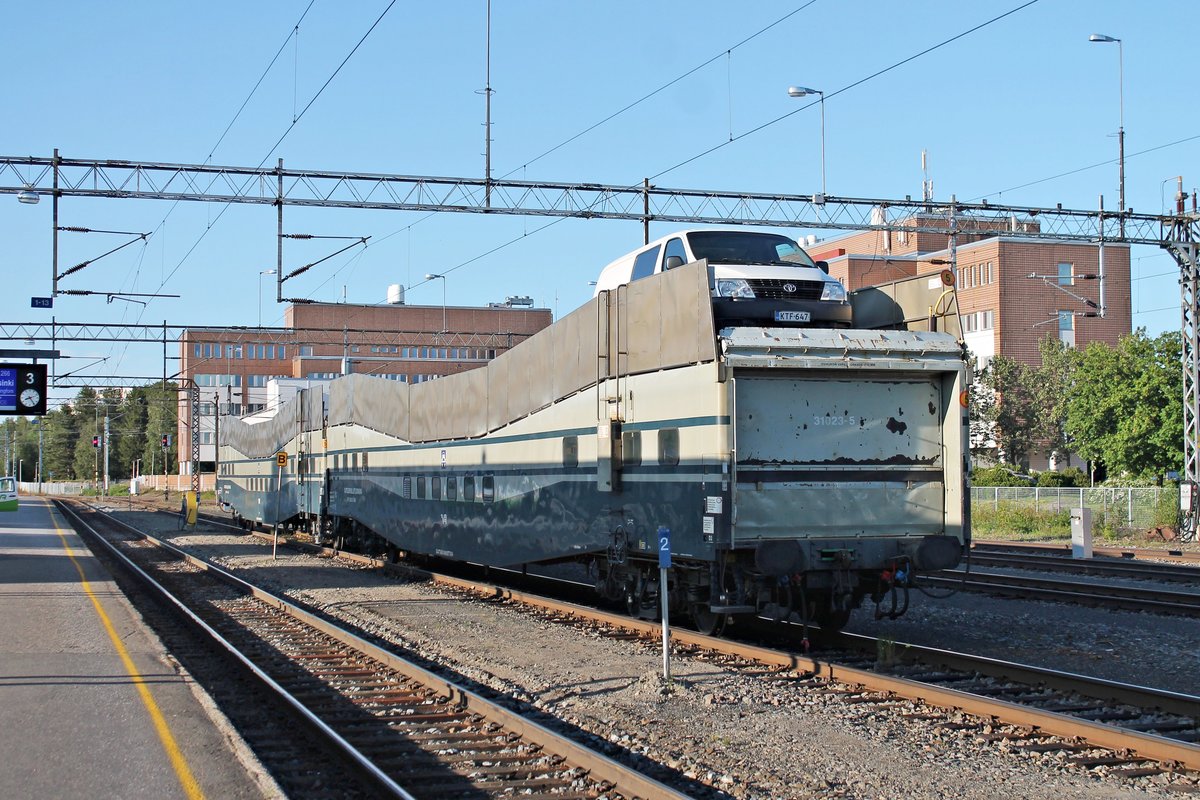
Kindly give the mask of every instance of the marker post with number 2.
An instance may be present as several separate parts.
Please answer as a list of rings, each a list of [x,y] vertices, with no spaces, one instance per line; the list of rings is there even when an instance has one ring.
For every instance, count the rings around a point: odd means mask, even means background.
[[[663,662],[663,679],[669,683],[671,679],[669,656],[668,582],[668,571],[671,565],[670,529],[665,526],[660,526],[657,531],[660,574],[660,581],[659,590],[661,602],[662,632]]]

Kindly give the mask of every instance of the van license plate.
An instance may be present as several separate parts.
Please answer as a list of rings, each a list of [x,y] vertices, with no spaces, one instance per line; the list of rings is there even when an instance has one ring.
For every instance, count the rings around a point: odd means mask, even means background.
[[[807,322],[811,321],[811,313],[806,311],[774,311],[774,320],[778,322]]]

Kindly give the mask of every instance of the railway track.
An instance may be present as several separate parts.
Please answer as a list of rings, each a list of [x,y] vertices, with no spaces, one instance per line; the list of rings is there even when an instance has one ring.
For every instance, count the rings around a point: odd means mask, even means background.
[[[1123,548],[1102,546],[1093,548],[1093,556],[1122,559],[1130,561],[1148,561],[1153,562],[1172,561],[1180,563],[1200,565],[1200,550],[1188,550],[1164,548]],[[1071,554],[1072,547],[1068,542],[1063,544],[993,540],[994,541],[977,541],[972,544],[972,559],[975,555],[999,553],[1021,553],[1044,554],[1067,557]]]
[[[1177,766],[1200,771],[1200,697],[1058,672],[969,655],[842,633],[834,638],[835,649],[810,656],[772,646],[716,638],[674,627],[671,638],[680,651],[697,658],[742,659],[749,669],[771,679],[810,683],[815,690],[842,693],[853,702],[871,702],[880,705],[913,701],[951,713],[961,711],[977,718],[971,722],[947,722],[948,726],[984,728],[997,723],[1018,728],[982,735],[1015,743],[1017,748],[1077,752],[1072,762],[1082,767],[1105,766],[1129,778],[1174,771]],[[539,609],[553,619],[570,624],[605,625],[618,637],[635,633],[652,643],[662,632],[659,624],[530,594],[497,585],[438,575],[434,582],[472,592],[492,602],[513,602]],[[797,625],[783,635],[800,638]]]
[[[1195,592],[1182,592],[1149,587],[1129,587],[1110,583],[1082,582],[995,573],[981,573],[974,570],[968,574],[961,569],[924,575],[919,579],[922,586],[970,591],[1015,598],[1070,602],[1107,608],[1188,616],[1200,616],[1200,596]]]
[[[973,552],[971,558],[972,567],[1010,568],[1049,572],[1056,572],[1117,578],[1125,578],[1200,585],[1200,565],[1190,566],[1104,557],[1089,559],[1074,559],[1068,554],[1032,553],[997,551],[993,552]]]
[[[362,796],[423,797],[670,798],[687,796],[483,697],[468,687],[448,680],[333,623],[94,509],[81,510],[60,501],[59,507],[91,541],[95,541],[225,650],[304,723],[321,750],[337,754],[363,782]]]
[[[772,646],[718,639],[673,627],[672,638],[677,652],[691,657],[744,662],[745,669],[765,679],[795,682],[813,691],[839,694],[849,702],[904,707],[915,701],[929,710],[896,712],[936,720],[949,729],[977,729],[981,737],[1029,751],[1070,753],[1070,762],[1082,768],[1101,768],[1127,778],[1200,769],[1200,697],[1163,691],[951,652],[844,634],[835,639],[837,649],[810,656]],[[432,582],[474,595],[485,602],[519,603],[562,623],[602,629],[619,638],[642,637],[652,643],[662,634],[658,623],[642,621],[485,582],[434,574]],[[337,557],[383,569],[393,568],[384,562],[353,554],[337,553]],[[1181,786],[1185,790],[1196,788],[1196,776],[1192,773]],[[786,636],[798,637],[798,631],[783,629]]]

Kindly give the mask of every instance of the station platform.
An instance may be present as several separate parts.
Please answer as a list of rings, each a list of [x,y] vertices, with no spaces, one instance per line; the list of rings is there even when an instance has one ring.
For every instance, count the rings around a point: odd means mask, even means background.
[[[23,496],[18,511],[0,513],[0,798],[256,798],[271,794],[273,783],[255,771],[255,761],[240,750],[220,715],[210,711],[206,697],[164,657],[161,643],[139,618],[105,569],[46,498]]]

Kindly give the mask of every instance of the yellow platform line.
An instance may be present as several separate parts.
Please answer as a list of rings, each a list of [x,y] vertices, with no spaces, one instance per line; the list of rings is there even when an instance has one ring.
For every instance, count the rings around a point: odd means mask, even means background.
[[[120,658],[127,673],[134,683],[181,785],[190,800],[202,800],[205,796],[194,776],[144,678],[140,673],[93,590],[62,529],[56,511],[51,507],[50,512],[56,533],[62,542],[64,550],[74,565],[80,577],[82,587],[89,598]]]

